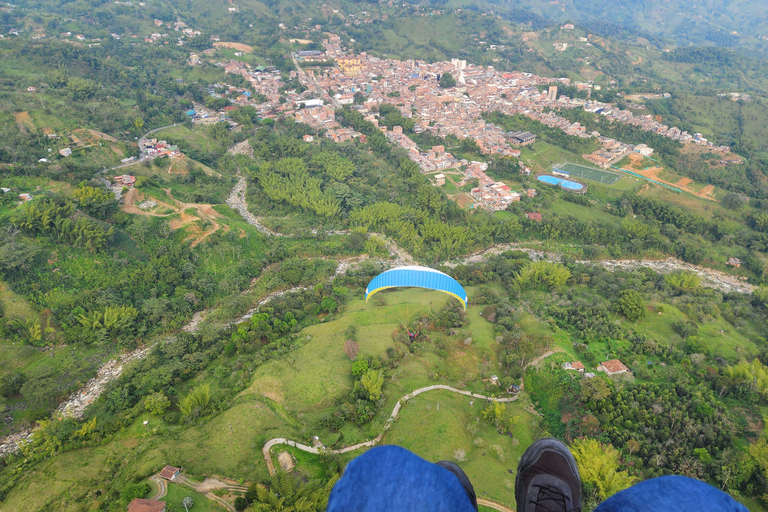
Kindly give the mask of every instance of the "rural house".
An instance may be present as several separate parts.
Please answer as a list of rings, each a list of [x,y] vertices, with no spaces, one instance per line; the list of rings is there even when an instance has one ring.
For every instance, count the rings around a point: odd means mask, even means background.
[[[180,469],[169,465],[166,465],[160,473],[159,476],[162,478],[172,481],[179,475]]]
[[[585,368],[583,364],[579,361],[575,361],[573,362],[567,362],[562,365],[563,369],[568,370],[574,370],[580,372],[584,372]]]
[[[625,373],[630,369],[617,359],[602,362],[597,368],[598,371],[603,371],[610,375]]]

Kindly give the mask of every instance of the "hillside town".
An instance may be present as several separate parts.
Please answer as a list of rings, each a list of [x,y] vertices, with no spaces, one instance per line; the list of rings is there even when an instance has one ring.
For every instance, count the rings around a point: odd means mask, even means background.
[[[715,145],[700,134],[692,134],[664,124],[649,115],[641,116],[600,101],[558,95],[558,87],[575,86],[577,90],[591,92],[592,84],[572,81],[567,78],[553,79],[519,71],[501,72],[491,67],[477,66],[460,59],[432,63],[416,60],[381,59],[365,53],[349,54],[338,35],[331,34],[323,43],[324,50],[305,50],[292,53],[297,69],[283,76],[274,67],[256,66],[237,60],[215,63],[225,69],[225,74],[241,75],[253,90],[226,86],[208,90],[212,96],[228,98],[233,105],[252,105],[263,119],[287,114],[321,132],[325,137],[338,143],[366,136],[339,125],[335,118],[336,109],[345,105],[355,109],[382,131],[391,142],[403,148],[424,173],[433,173],[452,168],[462,171],[464,164],[441,146],[421,149],[400,126],[389,127],[379,124],[378,112],[380,104],[394,105],[403,117],[413,121],[413,133],[427,132],[440,137],[451,135],[461,139],[472,139],[482,154],[516,158],[521,155],[520,148],[536,141],[536,134],[528,132],[506,132],[500,127],[485,121],[480,115],[486,111],[498,111],[510,115],[522,115],[574,136],[599,141],[600,149],[582,156],[600,168],[608,168],[633,152],[650,157],[655,151],[644,144],[629,144],[600,134],[557,114],[558,110],[581,108],[614,122],[629,124],[685,144],[694,144],[725,153],[729,151],[728,147]],[[521,196],[494,185],[492,180],[472,195],[487,208],[499,209]],[[227,120],[225,110],[204,112],[197,106],[189,115],[198,123]],[[451,85],[440,84],[447,78]]]

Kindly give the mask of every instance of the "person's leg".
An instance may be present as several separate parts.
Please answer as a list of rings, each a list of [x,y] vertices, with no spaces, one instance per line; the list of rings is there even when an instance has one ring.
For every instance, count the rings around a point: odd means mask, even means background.
[[[596,508],[594,512],[748,512],[747,508],[734,500],[731,496],[701,481],[681,476],[665,476],[640,482],[610,497]]]
[[[477,505],[471,501],[475,491],[461,469],[450,463],[433,464],[400,447],[394,446],[383,446],[372,449],[351,461],[331,492],[326,512],[477,512]]]

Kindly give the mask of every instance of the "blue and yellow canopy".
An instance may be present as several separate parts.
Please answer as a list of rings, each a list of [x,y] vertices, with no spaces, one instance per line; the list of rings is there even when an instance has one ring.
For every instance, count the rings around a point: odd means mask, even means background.
[[[464,289],[455,279],[444,273],[431,268],[416,266],[405,266],[386,271],[374,278],[369,284],[366,290],[366,302],[374,294],[384,289],[398,287],[416,287],[434,290],[446,293],[458,299],[466,310],[468,297]]]

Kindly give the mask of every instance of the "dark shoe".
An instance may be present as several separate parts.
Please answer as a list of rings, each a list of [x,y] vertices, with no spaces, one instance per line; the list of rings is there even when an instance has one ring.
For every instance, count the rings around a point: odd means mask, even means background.
[[[520,461],[516,478],[515,491],[517,503],[517,512],[580,512],[582,503],[581,494],[581,482],[575,460],[566,445],[554,438],[542,438],[533,443],[526,451]]]
[[[473,487],[469,479],[463,470],[458,465],[451,461],[440,461],[435,464],[451,472],[458,478],[467,494],[475,510],[478,510],[477,498]]]

